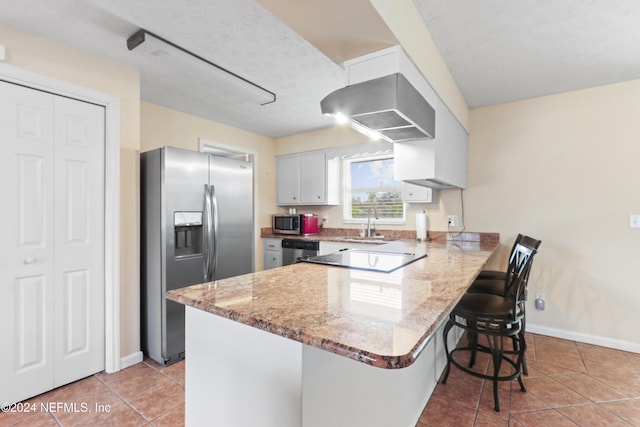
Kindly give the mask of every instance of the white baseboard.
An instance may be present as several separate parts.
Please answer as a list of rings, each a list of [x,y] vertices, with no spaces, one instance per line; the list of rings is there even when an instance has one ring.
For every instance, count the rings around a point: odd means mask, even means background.
[[[120,359],[120,368],[121,370],[134,365],[138,363],[143,361],[143,351],[139,351],[132,354],[125,356]]]
[[[526,331],[537,334],[564,339],[616,349],[636,353],[640,353],[640,344],[636,343],[587,334],[553,328],[527,323]]]

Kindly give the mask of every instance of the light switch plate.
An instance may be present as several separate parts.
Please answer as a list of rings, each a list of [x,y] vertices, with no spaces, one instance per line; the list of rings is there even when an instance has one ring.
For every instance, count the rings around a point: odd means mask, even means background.
[[[630,228],[640,228],[640,214],[631,214],[629,224]]]

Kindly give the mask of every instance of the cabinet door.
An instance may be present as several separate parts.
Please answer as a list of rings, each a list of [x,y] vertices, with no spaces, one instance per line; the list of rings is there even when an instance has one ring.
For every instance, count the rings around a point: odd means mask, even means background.
[[[263,269],[266,270],[274,268],[281,267],[282,265],[282,259],[280,251],[266,250],[264,252],[264,256]]]
[[[301,184],[300,167],[300,157],[296,155],[291,156],[286,156],[277,158],[277,201],[278,205],[289,205],[300,204],[300,188]]]
[[[263,270],[265,270],[282,266],[282,260],[281,256],[282,250],[282,239],[270,238],[264,238],[263,241]]]
[[[301,204],[322,204],[326,203],[326,183],[327,179],[326,174],[326,159],[324,153],[313,153],[309,154],[305,154],[300,157],[301,177]]]
[[[431,203],[433,200],[432,196],[433,192],[432,188],[420,186],[407,183],[402,183],[402,200],[407,203]]]

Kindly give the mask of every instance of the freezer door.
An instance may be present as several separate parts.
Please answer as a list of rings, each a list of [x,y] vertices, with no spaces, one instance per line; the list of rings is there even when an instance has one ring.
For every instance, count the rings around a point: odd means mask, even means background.
[[[210,155],[210,181],[212,194],[214,198],[214,250],[212,254],[212,261],[214,268],[214,278],[217,280],[253,272],[254,260],[253,168],[253,163],[241,160],[219,157]]]
[[[204,197],[209,177],[208,154],[169,147],[165,147],[163,184],[164,218],[165,253],[164,260],[166,267],[165,291],[204,282],[204,254],[206,250],[205,236]],[[167,359],[174,359],[184,352],[184,305],[165,299],[163,294],[162,300],[165,305],[165,316],[163,316],[163,356]]]

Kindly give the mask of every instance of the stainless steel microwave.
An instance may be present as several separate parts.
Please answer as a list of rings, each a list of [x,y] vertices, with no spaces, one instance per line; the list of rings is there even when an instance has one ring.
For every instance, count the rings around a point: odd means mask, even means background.
[[[301,234],[301,215],[273,215],[272,220],[272,229],[273,233],[280,234]]]

